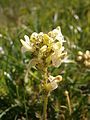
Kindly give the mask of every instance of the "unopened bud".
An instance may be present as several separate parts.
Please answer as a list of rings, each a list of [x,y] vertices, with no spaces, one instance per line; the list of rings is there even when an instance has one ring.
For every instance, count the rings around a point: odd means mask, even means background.
[[[86,54],[84,54],[84,59],[87,60],[88,59],[88,55]]]
[[[78,56],[77,59],[77,61],[81,61],[83,59],[82,56]]]
[[[86,55],[89,56],[90,55],[90,51],[88,50],[86,50]]]
[[[83,52],[79,51],[78,50],[78,55],[82,56],[83,54]]]
[[[90,62],[86,60],[85,59],[84,64],[86,67],[90,67]]]
[[[68,95],[68,91],[66,89],[65,93],[66,97]]]

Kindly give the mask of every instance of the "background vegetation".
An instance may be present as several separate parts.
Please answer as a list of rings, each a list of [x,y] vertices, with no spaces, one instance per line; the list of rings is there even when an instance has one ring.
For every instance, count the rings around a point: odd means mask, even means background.
[[[48,120],[90,120],[90,67],[85,67],[82,63],[78,63],[76,59],[77,58],[77,54],[79,50],[83,52],[90,49],[90,0],[0,0],[0,120],[38,120],[42,113],[43,102],[41,99],[40,87],[39,84],[41,80],[41,74],[34,69],[36,68],[32,68],[28,77],[29,81],[28,85],[24,79],[27,69],[27,65],[31,57],[30,53],[22,54],[21,50],[21,46],[20,39],[26,34],[30,36],[31,33],[35,31],[38,32],[42,31],[47,33],[49,31],[58,26],[61,26],[62,32],[64,36],[66,41],[65,45],[68,52],[68,58],[74,62],[68,63],[64,63],[58,68],[50,68],[50,70],[54,76],[60,74],[63,76],[63,81],[56,90],[52,92],[51,96],[49,97],[48,110]],[[69,115],[69,111],[67,101],[65,94],[66,89],[69,93],[72,109],[72,113],[73,114]]]

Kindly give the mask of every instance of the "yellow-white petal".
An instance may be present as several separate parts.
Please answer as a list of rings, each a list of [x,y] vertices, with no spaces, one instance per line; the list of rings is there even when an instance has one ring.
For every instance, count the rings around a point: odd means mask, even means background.
[[[26,42],[29,44],[30,44],[30,40],[28,36],[26,34],[24,37]]]
[[[22,44],[28,51],[32,51],[32,47],[26,42],[21,39],[22,40],[20,40]]]
[[[62,81],[62,77],[63,76],[59,75],[55,77],[54,81],[57,83],[61,82]]]
[[[47,46],[45,45],[41,47],[40,50],[42,53],[46,51],[47,50]]]
[[[54,77],[50,75],[48,79],[51,83],[53,81],[55,77]]]
[[[52,65],[56,67],[59,67],[61,63],[61,59],[59,54],[59,57],[57,53],[53,53],[51,57],[52,61]]]
[[[51,82],[51,87],[52,87],[51,91],[56,90],[54,89],[58,88],[58,84],[54,81]]]

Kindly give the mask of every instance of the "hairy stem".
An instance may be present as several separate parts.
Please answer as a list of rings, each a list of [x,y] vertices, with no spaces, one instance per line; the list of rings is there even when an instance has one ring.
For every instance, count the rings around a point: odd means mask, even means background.
[[[48,95],[46,95],[44,96],[44,100],[43,113],[43,120],[47,120],[47,109],[48,99]]]
[[[47,120],[47,110],[48,98],[48,94],[45,90],[44,96],[43,100],[44,98],[43,102],[44,100],[43,111],[43,120]],[[44,79],[44,84],[47,84],[48,77],[48,73],[47,68],[45,68]]]

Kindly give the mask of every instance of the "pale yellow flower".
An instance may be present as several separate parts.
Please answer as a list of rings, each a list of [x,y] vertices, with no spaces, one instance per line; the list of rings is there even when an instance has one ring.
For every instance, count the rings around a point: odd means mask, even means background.
[[[32,33],[30,39],[29,38],[26,34],[25,37],[24,35],[25,41],[21,39],[21,42],[23,46],[24,50],[24,51],[28,51],[33,52],[33,57],[34,55],[36,59],[40,59],[44,62],[43,60],[45,60],[45,65],[47,65],[51,66],[51,65],[55,67],[59,67],[64,56],[65,55],[64,50],[63,42],[65,42],[64,39],[63,35],[62,35],[60,27],[57,27],[57,28],[51,31],[47,34],[43,33],[44,32],[36,33],[37,32]]]
[[[62,76],[58,75],[59,76],[54,77],[50,75],[48,79],[49,81],[48,85],[51,86],[50,91],[52,91],[58,88],[58,83],[62,81]]]
[[[33,48],[31,42],[30,44],[30,40],[28,36],[26,35],[24,36],[25,40],[25,41],[21,39],[22,40],[20,40],[23,46],[22,50],[23,49],[26,49],[23,51],[33,51]]]
[[[65,42],[63,35],[62,35],[60,27],[58,26],[57,28],[53,30],[48,33],[50,37],[51,37],[55,40],[57,40],[61,43]]]
[[[32,42],[36,42],[36,41],[38,37],[38,33],[35,32],[31,34],[30,41]]]
[[[52,48],[54,52],[53,53],[51,57],[52,63],[53,66],[58,67],[60,66],[62,60],[62,56],[66,55],[64,54],[66,53],[61,53],[64,51],[64,47],[59,43],[61,42],[56,42],[58,43],[53,44],[53,48]]]

